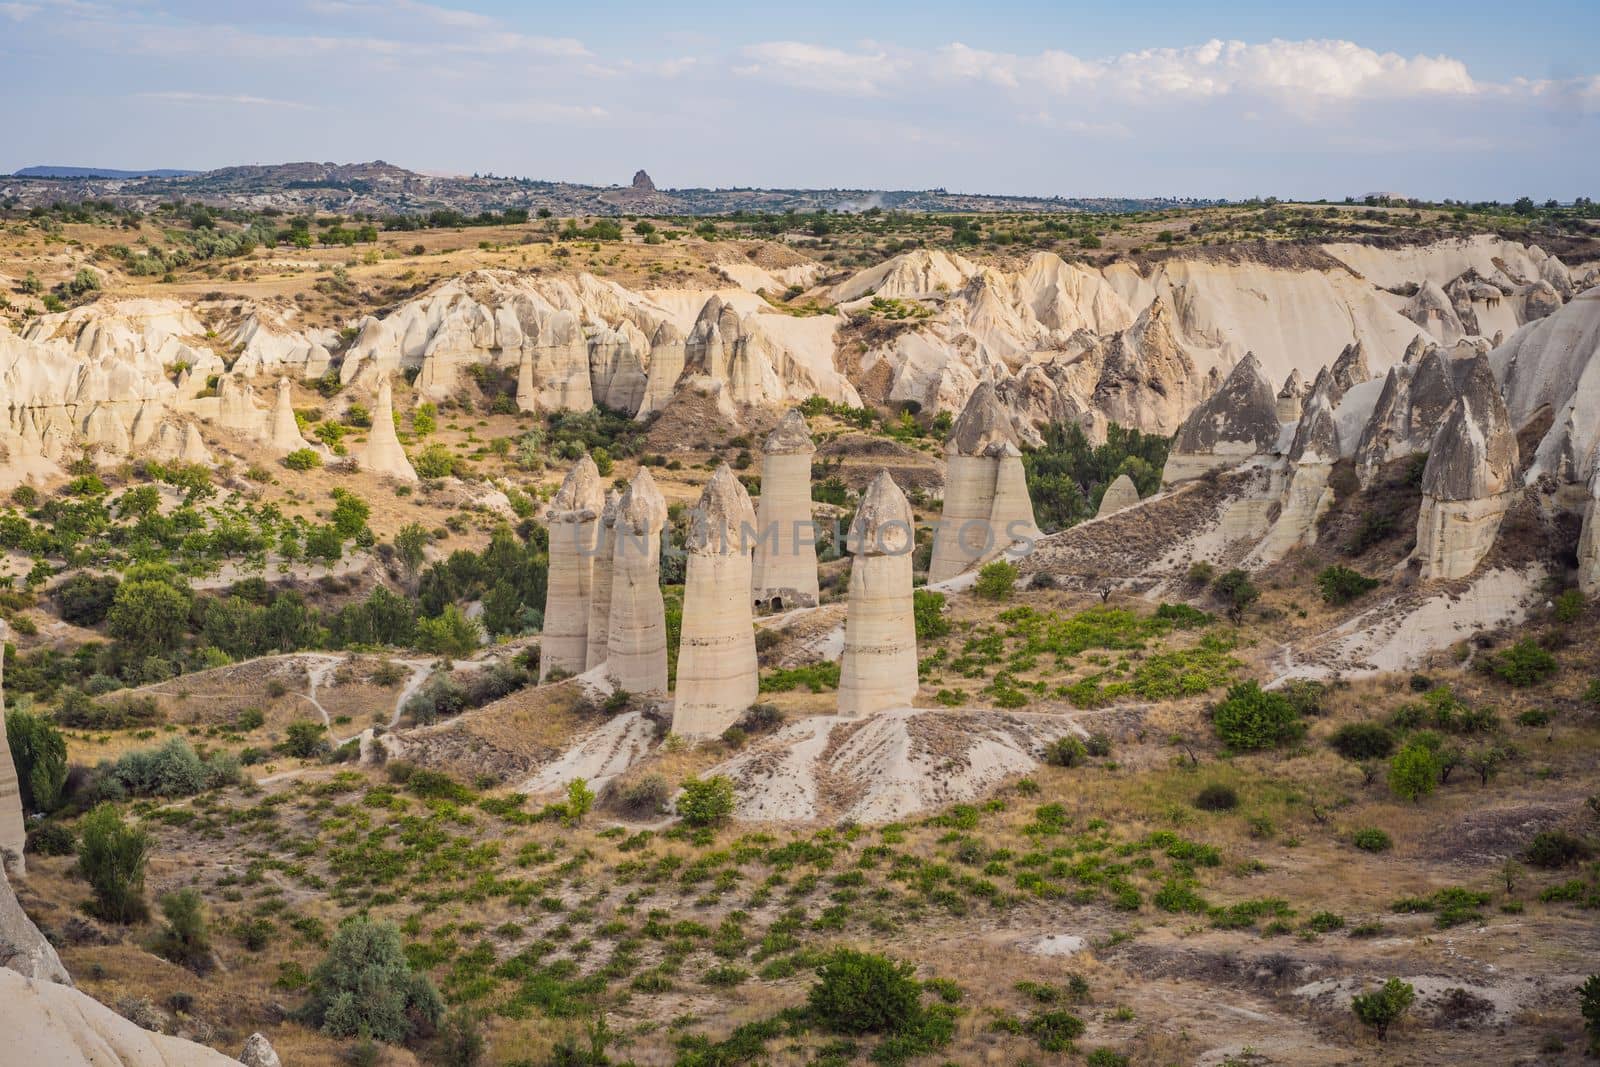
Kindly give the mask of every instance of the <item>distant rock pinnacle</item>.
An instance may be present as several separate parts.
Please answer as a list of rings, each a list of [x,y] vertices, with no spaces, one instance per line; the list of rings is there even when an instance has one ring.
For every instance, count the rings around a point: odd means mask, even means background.
[[[645,170],[641,169],[634,174],[631,184],[632,190],[640,192],[654,192],[656,188],[651,178]]]

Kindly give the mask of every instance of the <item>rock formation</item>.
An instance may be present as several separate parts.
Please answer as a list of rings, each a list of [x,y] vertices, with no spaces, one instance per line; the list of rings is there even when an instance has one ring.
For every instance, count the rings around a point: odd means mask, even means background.
[[[590,670],[605,662],[608,655],[615,541],[615,531],[621,496],[613,489],[607,491],[596,537],[596,550],[592,569],[589,617],[587,627],[587,650],[585,660],[585,670]]]
[[[1280,423],[1288,423],[1299,422],[1305,390],[1305,384],[1299,368],[1291,371],[1282,388],[1277,395],[1277,410]]]
[[[271,448],[283,454],[309,446],[301,434],[292,406],[291,384],[287,378],[281,377],[277,382],[275,403],[268,442]],[[392,416],[390,424],[392,431]]]
[[[1178,431],[1163,472],[1163,484],[1169,484],[1197,477],[1219,468],[1236,465],[1256,454],[1270,452],[1277,444],[1281,435],[1276,398],[1259,362],[1252,354],[1247,354],[1225,379],[1218,391],[1193,410]]]
[[[1432,446],[1423,476],[1415,555],[1424,579],[1464,577],[1473,571],[1492,546],[1501,521],[1514,496],[1519,453],[1515,433],[1486,356],[1474,356],[1462,380],[1456,404]]]
[[[796,408],[786,413],[764,443],[756,532],[753,600],[757,607],[775,609],[816,605],[820,596],[815,546],[816,532],[812,519],[811,464],[815,449],[804,415]]]
[[[756,517],[744,487],[725,463],[714,473],[691,516],[681,635],[673,716],[673,732],[694,739],[715,737],[734,724],[757,698],[758,682],[751,598],[751,545]]]
[[[600,519],[605,507],[605,492],[595,462],[586,452],[571,467],[546,514],[549,527],[549,562],[546,605],[540,647],[540,681],[547,680],[554,671],[573,676],[586,670],[588,653],[588,629],[594,560]]]
[[[258,1031],[248,1038],[239,1058],[240,1063],[247,1067],[282,1067],[282,1061],[265,1036]]]
[[[1584,505],[1583,522],[1578,552],[1578,578],[1581,591],[1588,597],[1600,596],[1600,453],[1594,457],[1594,470],[1588,485],[1588,498]]]
[[[1431,346],[1419,357],[1391,368],[1354,452],[1357,473],[1363,486],[1370,486],[1377,473],[1385,463],[1427,450],[1455,402],[1457,391],[1450,358],[1442,347]]]
[[[912,584],[913,514],[907,499],[887,471],[880,471],[861,498],[847,541],[852,554],[845,631],[838,696],[838,714],[859,717],[912,704],[919,685]]]
[[[1369,369],[1366,348],[1362,341],[1358,340],[1344,347],[1330,370],[1331,378],[1328,399],[1330,408],[1337,408],[1350,389],[1371,379],[1372,375]]]
[[[1281,497],[1278,516],[1250,557],[1253,564],[1265,564],[1278,561],[1293,548],[1316,541],[1316,522],[1332,503],[1334,495],[1329,483],[1333,467],[1341,455],[1339,435],[1334,414],[1334,394],[1338,391],[1337,374],[1325,370],[1317,379],[1296,430],[1287,459],[1289,479]]]
[[[400,444],[395,430],[392,406],[392,391],[388,378],[384,377],[378,384],[375,404],[372,413],[372,423],[367,436],[367,443],[357,460],[362,468],[407,482],[415,482],[420,480]]]
[[[1105,489],[1095,517],[1107,516],[1137,504],[1140,499],[1137,488],[1131,478],[1126,473],[1118,475]]]
[[[940,522],[936,531],[928,581],[937,583],[954,577],[972,565],[995,556],[1015,541],[1037,535],[1020,457],[1010,417],[990,382],[980,384],[955,422],[945,445],[946,461],[945,491]]]
[[[1449,345],[1465,336],[1465,329],[1451,301],[1437,283],[1430,280],[1422,283],[1417,292],[1401,310],[1404,315],[1429,333],[1439,343]]]
[[[673,397],[686,365],[686,344],[684,333],[668,320],[658,327],[652,340],[650,359],[645,388],[636,416],[642,420],[665,407]]]
[[[608,620],[606,671],[618,688],[633,693],[665,696],[668,686],[665,616],[660,583],[661,537],[668,509],[648,469],[642,466],[619,501],[612,533],[611,602]]]
[[[4,724],[3,673],[5,643],[8,637],[8,628],[4,621],[0,619],[0,875],[8,867],[20,875],[24,869],[24,848],[26,840],[26,830],[19,783]]]

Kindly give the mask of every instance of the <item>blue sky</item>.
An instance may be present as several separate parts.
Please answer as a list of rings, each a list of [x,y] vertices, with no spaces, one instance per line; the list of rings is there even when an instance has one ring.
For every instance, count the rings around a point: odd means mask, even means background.
[[[519,4],[498,0],[273,0],[0,0],[0,91],[14,120],[0,146],[0,172],[32,164],[207,168],[239,162],[382,159],[434,173],[488,172],[601,183],[624,182],[642,166],[663,186],[728,185],[924,188],[1035,194],[1337,197],[1382,189],[1433,197],[1600,196],[1600,1],[1556,0],[1306,4],[1288,2],[1099,4],[930,0],[919,4],[815,2],[791,7],[730,2]]]

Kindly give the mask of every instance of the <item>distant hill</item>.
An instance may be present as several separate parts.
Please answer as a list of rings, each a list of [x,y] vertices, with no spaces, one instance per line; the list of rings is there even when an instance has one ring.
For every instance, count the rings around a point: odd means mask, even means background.
[[[168,170],[136,172],[64,167],[31,167],[0,180],[0,199],[31,207],[63,200],[109,201],[144,210],[175,199],[204,203],[215,207],[403,215],[455,213],[470,216],[509,209],[550,211],[558,216],[648,214],[687,216],[828,211],[1001,212],[1123,212],[1209,204],[1213,201],[1154,198],[1107,198],[1031,197],[952,192],[942,188],[919,190],[844,189],[658,188],[643,169],[637,172],[628,186],[602,186],[485,174],[466,176],[425,175],[379,160],[365,163],[298,162],[231,166],[202,172]]]
[[[15,177],[52,178],[88,178],[118,179],[187,177],[200,173],[199,171],[176,169],[128,170],[108,168],[41,165],[23,168],[15,172]]]

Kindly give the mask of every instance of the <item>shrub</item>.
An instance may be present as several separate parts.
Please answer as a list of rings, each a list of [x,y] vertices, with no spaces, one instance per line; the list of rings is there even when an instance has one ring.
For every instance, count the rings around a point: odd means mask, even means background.
[[[1566,831],[1557,829],[1537,832],[1531,839],[1523,855],[1524,860],[1533,866],[1549,869],[1556,869],[1588,859],[1593,853],[1593,848],[1584,839]]]
[[[1112,742],[1108,735],[1102,732],[1094,732],[1089,735],[1085,742],[1085,747],[1089,755],[1098,758],[1106,758],[1112,755]]]
[[[1389,787],[1395,795],[1416,802],[1433,791],[1439,780],[1439,757],[1433,748],[1422,739],[1415,739],[1402,748],[1391,760],[1388,776]]]
[[[1049,1052],[1061,1053],[1071,1049],[1073,1040],[1082,1035],[1086,1026],[1080,1018],[1064,1010],[1057,1009],[1036,1013],[1023,1024],[1024,1030],[1036,1039],[1042,1049]]]
[[[808,1005],[814,1017],[828,1030],[850,1034],[894,1032],[906,1027],[919,1013],[921,985],[914,977],[911,965],[882,956],[848,949],[837,949],[818,968],[818,981],[808,990]]]
[[[1558,623],[1569,624],[1576,622],[1582,617],[1586,605],[1584,596],[1580,590],[1574,589],[1569,589],[1558,595],[1553,602],[1553,616]]]
[[[414,973],[403,952],[399,932],[395,925],[357,917],[340,926],[327,956],[310,975],[310,997],[301,1012],[303,1020],[335,1037],[357,1037],[398,1044],[417,1037],[431,1036],[444,1013],[443,1003],[428,977]]]
[[[25,811],[48,813],[60,806],[68,770],[65,738],[48,717],[19,709],[5,714],[5,732],[18,781],[21,802]]]
[[[677,801],[677,812],[689,826],[709,826],[718,824],[726,820],[734,811],[734,790],[732,781],[725,776],[718,775],[705,780],[692,777],[682,783],[682,794]]]
[[[238,762],[230,756],[220,755],[204,760],[182,737],[175,737],[157,748],[126,753],[111,767],[111,775],[130,795],[138,797],[185,797],[237,782],[239,778]]]
[[[80,571],[73,574],[54,589],[52,598],[62,619],[77,626],[94,627],[104,621],[114,600],[120,581],[115,576],[102,576]]]
[[[309,448],[300,448],[292,451],[285,455],[282,461],[286,468],[297,471],[305,471],[322,466],[322,460],[319,453]]]
[[[624,812],[636,816],[657,815],[663,810],[672,793],[666,778],[658,774],[648,774],[634,781],[613,783],[608,789],[608,800]]]
[[[1369,578],[1351,568],[1340,565],[1334,565],[1326,568],[1318,574],[1317,581],[1323,601],[1331,605],[1344,605],[1356,600],[1382,583],[1377,579]]]
[[[1202,587],[1211,583],[1215,575],[1215,567],[1208,561],[1193,561],[1188,569],[1187,574],[1187,579],[1190,583]]]
[[[140,827],[127,824],[114,806],[102,803],[84,818],[80,827],[82,840],[79,850],[78,867],[93,892],[93,912],[107,922],[128,923],[142,920],[148,911],[143,898],[145,867],[153,843],[147,832]]]
[[[1591,1051],[1600,1052],[1600,973],[1588,977],[1578,990],[1581,1014],[1590,1042]]]
[[[1381,829],[1368,827],[1356,830],[1352,835],[1351,841],[1354,847],[1364,851],[1376,853],[1389,850],[1392,846],[1390,835]]]
[[[1072,735],[1057,740],[1046,746],[1043,760],[1048,764],[1061,767],[1076,767],[1087,759],[1089,753],[1085,743]]]
[[[1236,568],[1224,573],[1215,580],[1212,587],[1214,592],[1224,604],[1231,620],[1237,625],[1242,619],[1246,611],[1260,596],[1259,590],[1253,583],[1248,572]]]
[[[930,640],[947,634],[950,629],[950,624],[943,614],[946,597],[941,593],[919,588],[913,591],[913,602],[916,636],[919,642]]]
[[[1342,757],[1352,760],[1383,759],[1391,755],[1395,745],[1395,736],[1386,726],[1374,722],[1345,723],[1329,737],[1328,744]]]
[[[438,617],[417,619],[414,642],[418,649],[427,652],[455,657],[465,657],[478,649],[482,639],[482,628],[476,620],[468,618],[453,604],[446,604]]]
[[[1379,989],[1371,993],[1357,994],[1352,999],[1352,1010],[1360,1022],[1374,1029],[1380,1042],[1386,1040],[1389,1028],[1409,1011],[1415,999],[1414,987],[1398,978],[1391,978]]]
[[[73,855],[77,846],[76,837],[70,828],[59,823],[47,822],[28,832],[25,844],[25,851],[44,856],[64,856]]]
[[[1238,807],[1239,800],[1236,790],[1229,785],[1217,783],[1204,787],[1196,796],[1193,803],[1196,808],[1206,811],[1231,811]]]
[[[412,457],[413,467],[419,476],[425,478],[440,478],[452,475],[457,473],[460,462],[445,445],[437,443],[428,446]]]
[[[595,793],[589,788],[585,779],[580,777],[572,780],[568,786],[565,807],[565,817],[568,823],[575,825],[581,822],[583,818],[593,808]]]
[[[324,723],[314,720],[302,720],[288,724],[285,739],[277,748],[285,754],[295,758],[306,759],[315,758],[329,751],[331,746],[326,736],[327,728]]]
[[[200,974],[206,973],[210,969],[211,949],[202,899],[198,891],[192,888],[186,888],[180,891],[163,895],[159,902],[166,924],[158,934],[152,947],[158,955]]]
[[[986,599],[998,601],[1008,599],[1011,595],[1019,575],[1019,569],[1013,564],[1003,560],[996,560],[984,566],[979,570],[974,590],[977,595]]]
[[[1525,688],[1538,684],[1558,671],[1558,664],[1553,656],[1531,639],[1525,637],[1506,649],[1484,658],[1481,662],[1481,669],[1514,687]]]
[[[774,704],[768,703],[758,703],[751,706],[739,720],[739,725],[749,734],[759,734],[774,731],[784,724],[784,712]]]
[[[1226,698],[1213,709],[1212,718],[1219,739],[1230,748],[1238,750],[1254,750],[1274,747],[1298,737],[1304,731],[1298,715],[1288,698],[1279,693],[1262,690],[1254,680],[1231,686]]]

